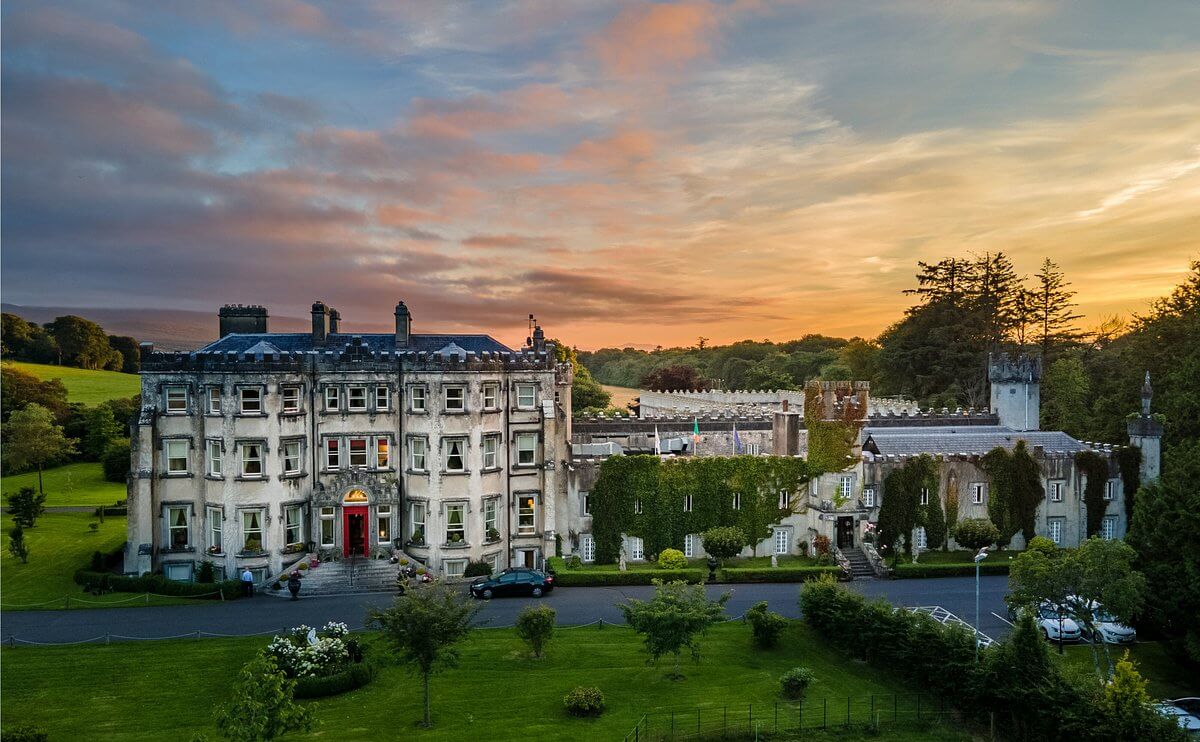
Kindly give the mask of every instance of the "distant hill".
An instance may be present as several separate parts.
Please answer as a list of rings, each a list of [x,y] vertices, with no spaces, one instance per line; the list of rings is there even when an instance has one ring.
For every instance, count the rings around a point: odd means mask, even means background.
[[[44,324],[64,315],[76,315],[100,324],[108,334],[131,336],[142,342],[153,342],[158,350],[193,350],[216,339],[218,331],[217,311],[208,312],[152,309],[120,309],[77,307],[41,307],[16,305],[3,303],[2,312],[15,314],[30,322]],[[271,315],[270,330],[282,332],[303,332],[311,327],[308,319]]]
[[[10,361],[4,361],[5,366],[10,365],[21,371],[31,374],[44,381],[56,378],[61,380],[68,392],[68,401],[94,406],[111,399],[128,398],[140,393],[140,379],[139,375],[102,370],[90,370],[71,367]]]

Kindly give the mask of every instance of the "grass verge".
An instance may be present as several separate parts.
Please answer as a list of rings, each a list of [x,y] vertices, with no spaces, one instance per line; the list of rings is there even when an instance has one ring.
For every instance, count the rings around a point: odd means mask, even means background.
[[[32,375],[43,381],[56,378],[60,379],[68,391],[68,401],[81,403],[88,406],[94,406],[112,399],[132,397],[140,393],[140,379],[138,375],[111,371],[82,369],[73,367],[6,361],[19,370]]]
[[[126,484],[106,481],[103,477],[103,469],[99,462],[82,462],[48,469],[43,472],[43,488],[47,496],[45,505],[49,507],[114,505],[117,501],[126,499]],[[0,481],[0,491],[5,496],[15,493],[22,487],[27,486],[37,489],[37,471],[3,477]]]
[[[1148,690],[1151,697],[1161,699],[1200,696],[1200,678],[1193,667],[1189,667],[1179,662],[1168,644],[1154,641],[1132,643],[1129,647],[1109,645],[1109,651],[1115,664],[1128,648],[1140,674],[1149,681]],[[1064,647],[1065,654],[1059,657],[1056,644],[1051,647],[1052,657],[1078,672],[1085,674],[1094,672],[1092,654],[1089,646],[1085,644],[1071,644]],[[1101,650],[1100,661],[1104,664],[1104,656]]]

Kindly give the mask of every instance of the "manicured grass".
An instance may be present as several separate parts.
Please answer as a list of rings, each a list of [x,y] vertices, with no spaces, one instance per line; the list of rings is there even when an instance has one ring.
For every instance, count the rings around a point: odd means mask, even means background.
[[[44,492],[47,496],[46,507],[69,506],[110,506],[126,498],[126,484],[104,481],[102,465],[97,462],[83,462],[47,469],[42,474]],[[0,478],[0,491],[5,496],[13,494],[25,485],[37,489],[38,474],[34,471]]]
[[[918,557],[918,564],[972,564],[976,552],[965,550],[946,551],[938,550],[921,551]],[[1016,558],[1022,552],[1014,550],[990,550],[989,555],[983,563],[987,564],[1006,563]],[[910,561],[903,556],[900,561],[904,563]]]
[[[110,371],[81,369],[72,367],[16,362],[11,362],[12,366],[20,370],[33,375],[42,380],[60,378],[68,392],[68,401],[81,403],[88,406],[94,406],[111,399],[132,397],[140,393],[140,379],[138,375]]]
[[[88,524],[99,521],[89,513],[48,513],[39,518],[35,528],[25,530],[25,538],[30,550],[28,563],[22,564],[7,551],[8,531],[12,521],[5,520],[4,550],[0,554],[0,606],[5,610],[59,609],[67,607],[67,597],[71,608],[98,607],[115,604],[126,606],[147,604],[145,598],[122,593],[94,596],[84,592],[73,580],[74,571],[88,566],[93,551],[107,553],[119,548],[126,540],[126,517],[108,516],[93,534]],[[151,596],[149,605],[179,604],[185,599]]]
[[[614,626],[560,629],[543,660],[533,660],[510,629],[478,630],[462,647],[460,666],[433,676],[434,729],[416,728],[422,701],[419,679],[396,666],[386,666],[372,684],[344,695],[310,703],[316,720],[312,733],[294,738],[357,740],[405,738],[440,740],[622,739],[646,712],[659,717],[666,707],[694,714],[698,704],[709,710],[759,703],[764,711],[778,699],[778,676],[797,664],[812,668],[817,679],[807,693],[811,704],[822,699],[866,698],[911,690],[875,669],[852,661],[823,643],[800,622],[790,622],[778,649],[766,652],[751,648],[749,628],[739,621],[715,626],[703,643],[701,664],[683,661],[684,681],[667,680],[668,666],[647,666],[638,636],[628,629]],[[6,724],[31,723],[45,726],[53,739],[103,739],[124,740],[189,739],[196,731],[212,735],[211,709],[226,698],[237,671],[268,639],[261,638],[186,640],[121,644],[3,649],[2,710]],[[597,720],[579,720],[564,715],[561,696],[575,685],[595,685],[605,693],[608,710]],[[929,733],[884,729],[888,739],[928,739]],[[938,734],[937,739],[969,739],[968,734]]]
[[[1200,676],[1196,675],[1194,669],[1183,664],[1173,655],[1168,644],[1150,641],[1135,643],[1126,647],[1110,645],[1109,650],[1114,663],[1124,656],[1125,649],[1129,650],[1140,674],[1149,681],[1148,690],[1151,697],[1159,699],[1200,696]],[[1085,644],[1065,645],[1065,655],[1059,659],[1056,645],[1051,648],[1052,656],[1079,672],[1094,673],[1093,661],[1090,647]],[[1100,659],[1103,666],[1105,656],[1101,650]]]

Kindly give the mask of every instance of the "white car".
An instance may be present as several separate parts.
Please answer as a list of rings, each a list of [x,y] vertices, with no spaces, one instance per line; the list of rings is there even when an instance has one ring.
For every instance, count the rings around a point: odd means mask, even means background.
[[[1175,719],[1179,723],[1180,727],[1190,734],[1195,735],[1200,735],[1200,698],[1191,697],[1165,701],[1154,705],[1155,710],[1162,715]]]
[[[1042,634],[1049,640],[1057,642],[1061,640],[1065,642],[1078,641],[1082,638],[1082,632],[1078,624],[1071,618],[1054,606],[1049,604],[1042,604],[1037,609],[1035,615],[1035,621]]]
[[[1098,638],[1105,643],[1114,644],[1124,644],[1136,641],[1137,635],[1135,629],[1119,622],[1116,618],[1102,609],[1097,609],[1094,613],[1094,625],[1095,629],[1092,633],[1092,638]]]

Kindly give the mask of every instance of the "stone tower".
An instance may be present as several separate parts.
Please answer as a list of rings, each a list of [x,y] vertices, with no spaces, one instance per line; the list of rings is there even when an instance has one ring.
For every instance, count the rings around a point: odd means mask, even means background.
[[[1019,431],[1035,431],[1040,429],[1040,381],[1042,372],[1041,359],[1022,355],[1012,359],[1006,354],[1002,353],[997,356],[989,355],[990,407],[992,412],[998,415],[1000,424]]]
[[[1144,483],[1157,479],[1160,474],[1161,439],[1163,431],[1163,424],[1151,416],[1151,408],[1152,390],[1149,371],[1146,371],[1144,384],[1141,393],[1141,410],[1139,416],[1128,421],[1127,430],[1131,445],[1138,447],[1142,453],[1140,469],[1140,481]]]

